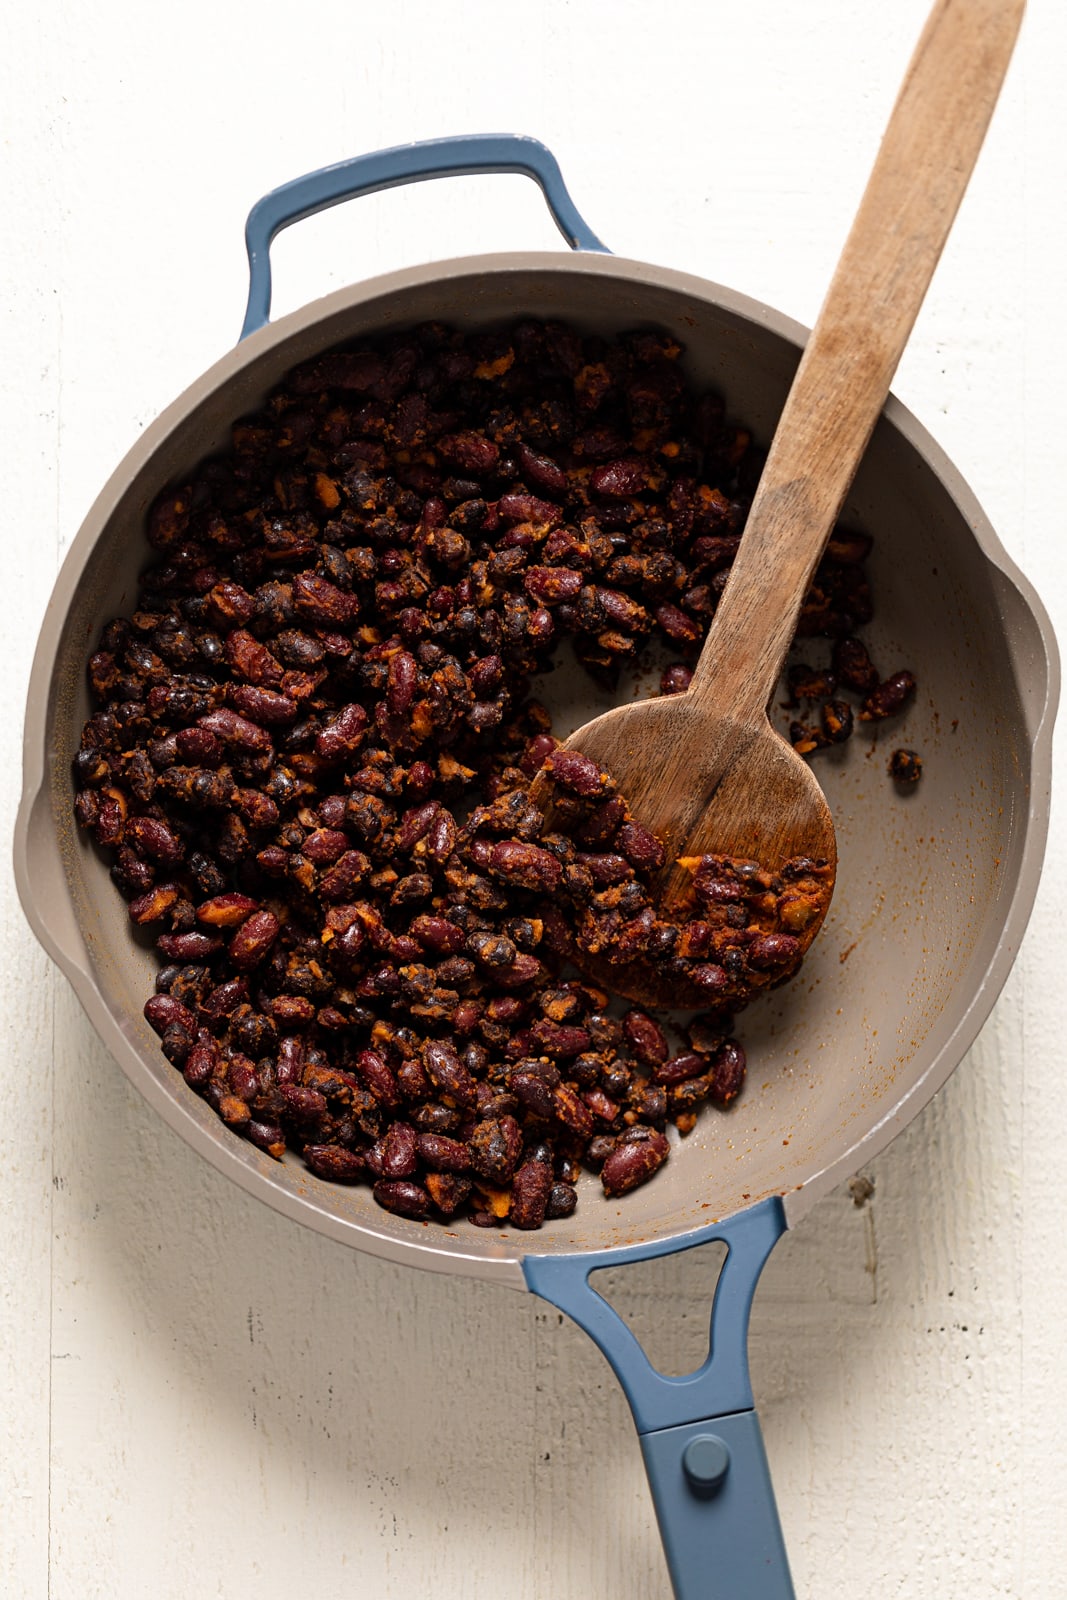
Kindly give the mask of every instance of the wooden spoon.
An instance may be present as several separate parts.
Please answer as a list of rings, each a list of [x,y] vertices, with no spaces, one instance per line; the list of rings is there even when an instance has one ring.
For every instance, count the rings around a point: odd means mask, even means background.
[[[773,871],[796,856],[826,862],[830,889],[836,868],[836,838],[829,808],[812,771],[770,724],[767,713],[807,590],[881,409],[983,141],[1021,21],[1025,0],[937,0],[915,51],[844,250],[782,413],[731,573],[687,692],[615,708],[579,729],[566,742],[612,775],[636,819],[665,842],[668,860],[656,886],[656,902],[666,916],[692,880],[677,859],[711,853],[756,861]],[[707,1003],[646,962],[612,964],[578,953],[574,959],[590,976],[616,992],[651,1005]],[[532,786],[535,802],[550,809],[553,787],[543,771]],[[800,936],[805,950],[818,931],[830,894],[819,915]]]

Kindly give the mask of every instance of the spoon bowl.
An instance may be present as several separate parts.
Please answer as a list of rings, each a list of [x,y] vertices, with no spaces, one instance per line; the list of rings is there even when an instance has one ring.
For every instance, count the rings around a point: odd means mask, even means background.
[[[827,886],[832,887],[837,858],[833,817],[812,769],[772,727],[765,713],[749,718],[720,717],[711,723],[699,697],[690,691],[611,709],[577,731],[563,747],[579,751],[617,779],[634,815],[665,844],[666,860],[654,886],[655,899],[668,917],[683,904],[692,884],[692,873],[679,864],[679,858],[713,854],[754,862],[776,874],[790,859],[807,858],[827,868]],[[707,993],[652,961],[615,962],[579,951],[575,958],[593,982],[647,1006],[697,1008],[708,1003]],[[828,891],[815,918],[797,935],[803,955],[819,930],[831,899]],[[536,777],[531,796],[542,808],[551,809],[553,788],[546,770]]]

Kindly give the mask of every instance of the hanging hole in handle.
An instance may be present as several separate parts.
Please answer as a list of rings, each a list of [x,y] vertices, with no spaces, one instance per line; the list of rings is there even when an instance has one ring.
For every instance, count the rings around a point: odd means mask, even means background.
[[[516,250],[559,253],[563,242],[537,186],[521,173],[490,173],[442,178],[360,197],[357,201],[331,207],[279,232],[271,245],[273,288],[271,316],[272,321],[329,293],[383,273],[439,259]]]
[[[654,1370],[667,1377],[685,1377],[702,1366],[708,1354],[712,1305],[727,1252],[724,1241],[714,1240],[683,1252],[596,1270],[589,1274],[589,1284],[615,1311],[638,1340]]]

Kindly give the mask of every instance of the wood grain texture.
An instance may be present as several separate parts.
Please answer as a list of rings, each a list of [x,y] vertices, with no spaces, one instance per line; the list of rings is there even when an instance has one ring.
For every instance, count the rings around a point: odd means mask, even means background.
[[[0,1345],[5,1419],[0,1464],[0,1591],[22,1600],[312,1594],[662,1600],[668,1592],[632,1425],[606,1365],[582,1334],[538,1302],[357,1257],[257,1207],[190,1154],[129,1089],[26,931],[3,873]],[[235,338],[244,299],[241,223],[250,201],[279,181],[349,153],[433,135],[514,126],[553,146],[580,208],[616,250],[703,273],[812,322],[926,9],[925,0],[678,4],[658,28],[645,4],[543,4],[535,27],[485,0],[456,11],[403,0],[389,8],[260,6],[256,16],[191,0],[179,13],[110,0],[90,11],[47,0],[10,16],[1,103],[5,142],[0,391],[5,447],[7,716],[3,719],[5,820],[18,793],[17,702],[57,561],[98,487],[142,426]],[[845,1189],[824,1201],[772,1255],[752,1319],[753,1372],[799,1597],[1056,1597],[1067,1565],[1067,1304],[1060,1190],[1064,1140],[1062,932],[1067,830],[1058,801],[1044,886],[1015,974],[981,1040],[931,1107],[873,1165],[874,1197],[857,1209]],[[1001,107],[895,386],[958,463],[1067,636],[1067,548],[1061,535],[1067,144],[1061,77],[1067,17],[1051,0],[1032,0]],[[277,244],[278,311],[393,264],[504,246],[557,247],[533,188],[519,180],[473,179],[380,196],[291,230]],[[624,1294],[628,1311],[680,1361],[705,1320],[710,1266],[682,1258]]]

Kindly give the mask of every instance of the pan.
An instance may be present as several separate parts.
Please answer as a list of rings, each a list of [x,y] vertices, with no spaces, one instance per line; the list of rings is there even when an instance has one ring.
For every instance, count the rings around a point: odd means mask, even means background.
[[[710,281],[609,254],[575,209],[552,155],[533,139],[495,136],[438,140],[359,157],[293,181],[260,200],[248,217],[249,300],[240,342],[148,428],[104,487],[68,553],[44,620],[30,681],[25,729],[24,788],[13,843],[19,896],[34,933],[69,978],[92,1023],[133,1083],[190,1146],[250,1192],[293,1219],[363,1251],[433,1271],[463,1274],[544,1297],[583,1326],[610,1362],[633,1410],[676,1596],[787,1597],[793,1593],[748,1374],[746,1331],[758,1275],[775,1242],[827,1193],[879,1152],[929,1101],[974,1041],[1014,961],[1036,891],[1048,822],[1051,730],[1058,688],[1057,652],[1046,614],[955,469],[911,414],[890,398],[844,509],[844,520],[874,536],[871,574],[878,607],[868,635],[875,658],[913,666],[923,688],[902,732],[926,757],[924,782],[905,800],[888,792],[884,750],[830,758],[820,772],[838,831],[840,867],[833,909],[800,977],[746,1016],[745,1047],[759,1069],[728,1114],[705,1116],[653,1182],[619,1201],[583,1187],[577,1212],[536,1234],[427,1225],[380,1211],[366,1191],[325,1185],[294,1161],[277,1162],[228,1131],[164,1059],[141,1011],[155,976],[152,957],[135,943],[104,863],[72,825],[70,761],[89,707],[83,662],[106,620],[131,608],[146,555],[144,517],[159,491],[226,443],[231,423],[254,409],[290,368],[342,342],[432,319],[475,328],[527,315],[559,318],[606,337],[643,323],[669,330],[685,348],[690,380],[723,393],[728,410],[768,443],[804,345],[805,330],[776,311]],[[271,324],[269,246],[279,229],[342,200],[423,178],[502,171],[533,177],[572,253],[498,253],[407,269],[347,288]],[[712,1306],[708,1358],[694,1373],[672,1378],[655,1371],[632,1332],[590,1284],[591,1273],[690,1249],[716,1239],[728,1248]],[[595,691],[561,677],[547,688],[563,728],[578,726],[606,706]]]

